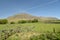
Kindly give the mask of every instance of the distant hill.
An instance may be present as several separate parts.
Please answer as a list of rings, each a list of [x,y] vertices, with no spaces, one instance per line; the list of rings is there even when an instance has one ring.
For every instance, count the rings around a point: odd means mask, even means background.
[[[45,20],[56,20],[58,18],[52,17],[39,17],[35,16],[25,13],[22,13],[18,14],[11,16],[7,18],[9,22],[10,21],[14,21],[23,20],[29,20],[38,19],[39,21],[42,20],[40,21]]]
[[[21,13],[19,14],[18,14],[11,16],[7,18],[9,21],[13,21],[24,20],[28,20],[39,19],[39,17],[30,15],[30,14],[25,13]]]

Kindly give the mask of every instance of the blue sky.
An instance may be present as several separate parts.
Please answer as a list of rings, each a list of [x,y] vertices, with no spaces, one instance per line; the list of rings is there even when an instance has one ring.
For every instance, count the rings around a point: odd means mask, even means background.
[[[55,17],[60,18],[60,0],[0,0],[0,18],[6,18],[12,15],[24,12],[27,13],[37,16],[42,16],[51,17]]]

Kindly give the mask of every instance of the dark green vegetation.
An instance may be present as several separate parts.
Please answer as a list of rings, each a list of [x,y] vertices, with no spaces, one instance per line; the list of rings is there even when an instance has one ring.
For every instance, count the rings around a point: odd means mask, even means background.
[[[17,24],[24,23],[33,23],[40,22],[47,23],[56,24],[60,24],[60,20],[51,20],[39,21],[38,19],[28,20],[19,20],[15,22],[14,21],[8,22],[8,20],[6,19],[0,19],[0,24],[6,24],[11,23],[9,24],[14,24],[19,23]]]
[[[0,24],[7,24],[8,22],[8,20],[6,19],[0,19]]]
[[[24,23],[34,23],[39,21],[37,19],[29,20],[20,20],[17,22],[11,21],[13,22],[8,22],[8,20],[6,19],[0,19],[0,24],[8,24],[8,23],[12,24],[19,23],[17,24]]]
[[[15,22],[10,22],[10,24],[15,24]]]
[[[19,23],[34,23],[39,21],[36,19],[32,19],[34,20],[21,20],[17,22]]]

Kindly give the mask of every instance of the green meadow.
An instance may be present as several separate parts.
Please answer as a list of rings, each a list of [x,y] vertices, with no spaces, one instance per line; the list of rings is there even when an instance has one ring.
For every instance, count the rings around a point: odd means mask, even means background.
[[[60,24],[50,23],[45,23],[37,22],[35,23],[22,23],[8,24],[0,24],[0,31],[1,29],[0,34],[0,40],[44,40],[42,39],[47,40],[60,40]]]
[[[0,24],[0,30],[4,30],[7,29],[5,30],[14,29],[18,27],[27,27],[25,28],[30,27],[35,27],[31,30],[34,30],[38,32],[45,32],[49,31],[52,32],[54,27],[56,31],[60,30],[60,24],[53,24],[45,23],[41,23],[37,22],[39,23],[29,23],[17,24]]]

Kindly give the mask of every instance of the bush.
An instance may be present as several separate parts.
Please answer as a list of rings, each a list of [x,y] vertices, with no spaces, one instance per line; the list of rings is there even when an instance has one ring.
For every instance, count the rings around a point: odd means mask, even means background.
[[[38,19],[34,19],[33,21],[32,19],[32,23],[38,22]]]
[[[32,20],[29,20],[26,22],[31,23],[32,23]]]
[[[19,23],[26,23],[28,21],[24,20],[20,20],[20,21],[17,22]]]
[[[10,22],[10,24],[15,24],[15,22]]]
[[[34,19],[32,20],[21,20],[17,22],[19,23],[33,23],[38,22],[38,19]]]
[[[7,24],[8,22],[8,20],[6,19],[0,19],[0,24]]]

